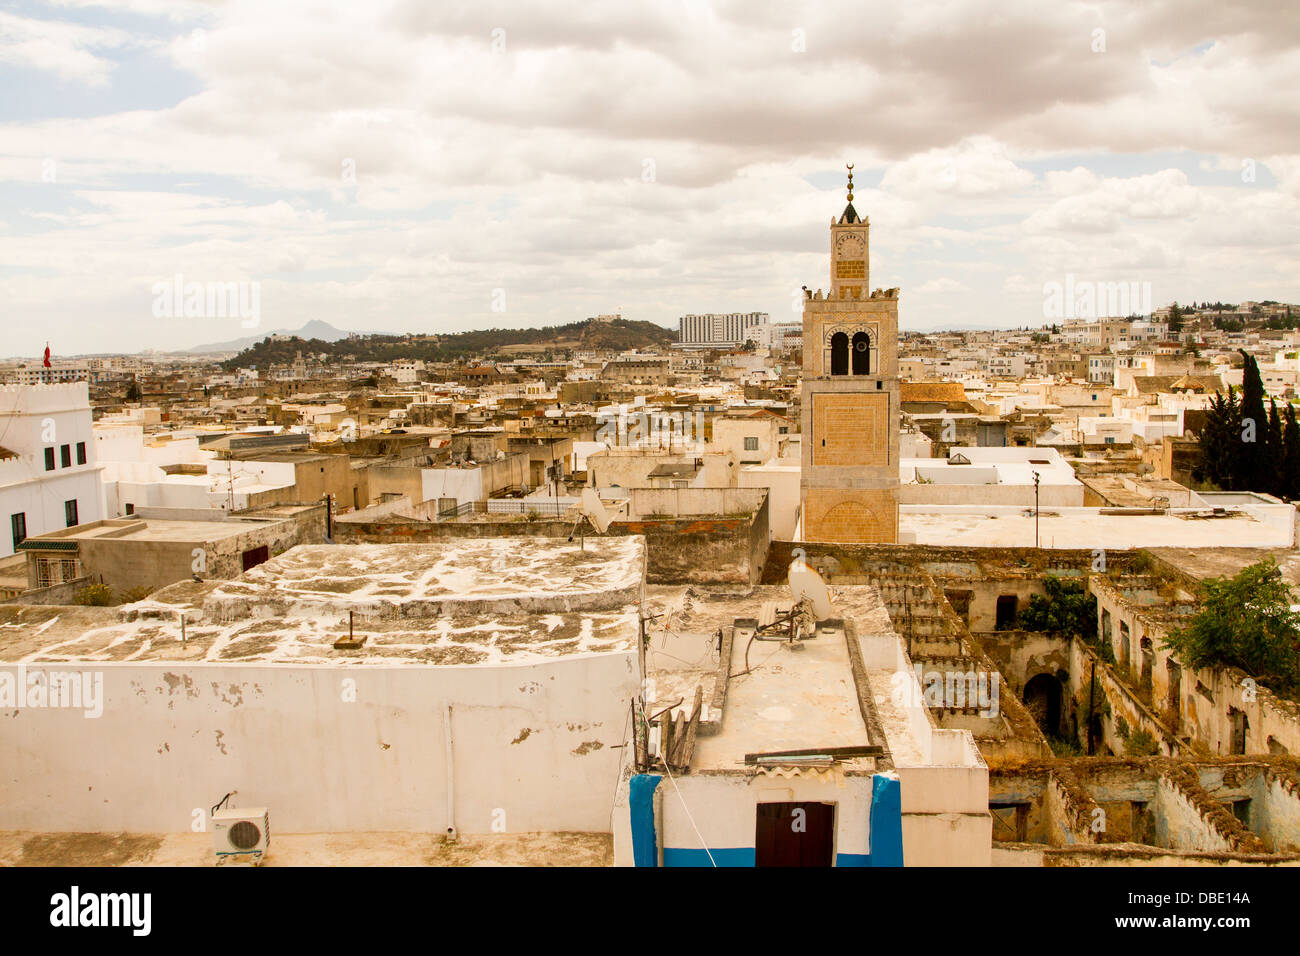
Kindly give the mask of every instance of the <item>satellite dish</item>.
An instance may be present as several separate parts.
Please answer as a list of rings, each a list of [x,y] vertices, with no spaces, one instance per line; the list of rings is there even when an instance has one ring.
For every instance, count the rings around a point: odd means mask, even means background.
[[[599,533],[604,534],[610,525],[610,518],[599,498],[595,488],[588,487],[583,489],[580,508],[581,512],[591,520],[592,524]]]
[[[811,602],[817,619],[824,620],[831,617],[832,609],[827,587],[821,576],[814,570],[802,562],[797,562],[791,565],[788,576],[788,586],[796,604],[806,598]]]

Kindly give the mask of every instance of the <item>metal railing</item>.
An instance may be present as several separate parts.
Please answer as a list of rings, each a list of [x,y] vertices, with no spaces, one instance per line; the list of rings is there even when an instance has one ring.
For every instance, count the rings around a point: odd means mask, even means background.
[[[555,516],[561,515],[580,503],[581,499],[574,497],[548,497],[544,498],[491,499],[486,502],[488,514],[523,514],[530,513]]]
[[[462,503],[452,508],[440,509],[437,515],[437,521],[442,521],[451,520],[466,514],[471,513],[474,509],[474,502],[470,501]]]

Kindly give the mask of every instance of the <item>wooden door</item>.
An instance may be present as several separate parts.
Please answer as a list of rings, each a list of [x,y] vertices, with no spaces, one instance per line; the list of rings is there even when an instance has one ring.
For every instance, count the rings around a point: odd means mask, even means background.
[[[814,802],[792,803],[783,802],[757,804],[755,866],[824,867],[833,865],[835,804]]]

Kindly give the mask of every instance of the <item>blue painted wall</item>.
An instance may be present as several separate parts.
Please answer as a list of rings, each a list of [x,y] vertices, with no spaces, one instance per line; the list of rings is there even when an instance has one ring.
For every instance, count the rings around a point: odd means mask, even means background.
[[[875,867],[900,867],[904,865],[901,829],[901,794],[900,781],[895,773],[877,773],[873,778],[873,789],[869,823],[870,843],[869,865]]]
[[[870,852],[866,854],[838,853],[835,861],[837,867],[896,867],[904,865],[901,829],[901,795],[900,782],[896,774],[877,773],[872,779],[872,800],[869,819]],[[631,778],[630,793],[634,855],[637,866],[655,866],[657,857],[651,797],[661,778],[653,775],[638,775]],[[757,853],[753,847],[711,848],[686,848],[664,847],[662,864],[666,867],[754,867]],[[648,846],[649,862],[642,863],[642,843]]]
[[[658,867],[658,847],[653,808],[653,793],[662,779],[659,775],[637,774],[629,779],[629,807],[633,848],[634,867]],[[665,865],[672,865],[667,863],[667,851],[665,851]]]

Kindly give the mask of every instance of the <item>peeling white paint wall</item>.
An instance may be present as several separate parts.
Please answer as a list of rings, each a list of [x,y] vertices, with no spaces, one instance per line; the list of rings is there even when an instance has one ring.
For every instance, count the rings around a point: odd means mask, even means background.
[[[636,652],[630,651],[521,664],[485,667],[232,665],[197,663],[56,664],[51,669],[102,671],[105,703],[102,718],[86,719],[79,710],[32,709],[0,710],[0,830],[189,832],[195,809],[206,811],[230,790],[238,790],[233,806],[267,806],[279,832],[394,831],[443,832],[447,821],[443,704],[452,703],[456,827],[466,834],[537,831],[607,832],[629,702],[638,687]]]

